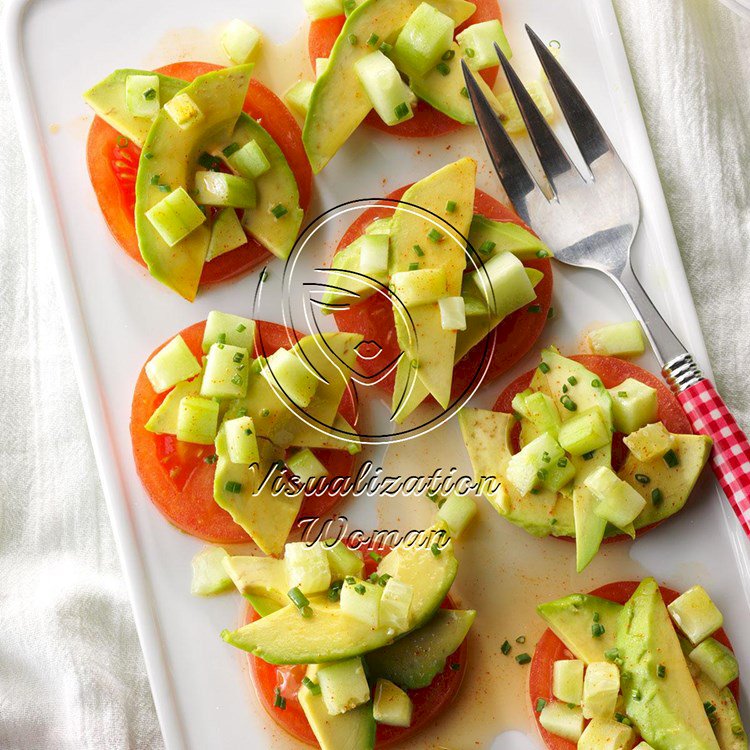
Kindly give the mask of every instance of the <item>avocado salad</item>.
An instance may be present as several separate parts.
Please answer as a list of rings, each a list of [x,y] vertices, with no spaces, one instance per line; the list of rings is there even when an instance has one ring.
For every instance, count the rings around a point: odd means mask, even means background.
[[[118,148],[137,147],[137,170],[134,176],[134,212],[137,247],[152,276],[188,300],[194,300],[206,266],[248,243],[248,236],[273,255],[283,259],[289,255],[299,232],[303,217],[298,183],[282,149],[258,121],[243,112],[254,65],[249,63],[203,73],[190,82],[156,72],[130,69],[118,69],[84,94],[84,99],[97,115],[120,134]]]
[[[372,750],[385,729],[405,738],[409,730],[428,723],[459,688],[465,663],[465,640],[477,612],[456,608],[448,594],[459,569],[452,540],[470,518],[440,511],[433,526],[392,549],[378,545],[358,548],[334,539],[286,544],[283,559],[245,555],[230,555],[219,547],[206,548],[193,562],[193,594],[210,595],[235,587],[249,602],[255,614],[241,628],[221,633],[225,642],[250,654],[255,685],[262,701],[285,727],[292,726],[295,714],[302,714],[304,730],[296,730],[297,736],[326,750]]]
[[[212,310],[203,328],[199,352],[194,351],[179,334],[153,355],[146,364],[134,401],[149,418],[143,422],[133,415],[133,437],[143,449],[135,449],[137,467],[153,496],[163,491],[149,477],[156,469],[164,480],[176,467],[165,464],[156,442],[144,440],[144,436],[172,436],[177,452],[207,446],[198,465],[213,471],[212,500],[268,555],[280,555],[304,499],[304,492],[280,493],[278,487],[293,481],[302,488],[315,488],[330,472],[314,451],[324,449],[352,455],[361,450],[356,431],[339,412],[348,384],[360,336],[341,332],[302,336],[270,351],[255,320]],[[339,367],[330,359],[331,355],[350,367]],[[266,355],[256,355],[256,344]]]
[[[606,536],[625,534],[634,539],[637,531],[670,517],[683,507],[708,459],[712,444],[709,436],[670,433],[659,419],[659,397],[656,389],[633,377],[606,388],[600,376],[574,359],[564,357],[554,348],[545,349],[526,389],[514,394],[511,412],[464,408],[457,417],[477,482],[483,482],[483,493],[498,513],[535,536],[551,535],[576,538],[576,566],[579,573],[593,560]],[[613,446],[617,435],[623,436],[627,454],[621,466],[613,466]]]
[[[529,693],[548,748],[576,748],[580,750],[669,750],[680,748],[695,750],[747,750],[747,737],[735,698],[739,667],[722,627],[724,618],[704,588],[696,585],[681,595],[662,588],[650,577],[639,584],[625,582],[604,587],[591,595],[576,594],[538,606],[538,612],[551,629],[543,636],[535,654]]]
[[[299,81],[287,94],[287,101],[305,116],[303,140],[313,171],[319,173],[373,109],[384,125],[398,132],[397,126],[414,119],[418,101],[459,124],[474,124],[475,120],[465,83],[461,62],[466,61],[478,84],[511,133],[523,130],[523,123],[512,96],[507,92],[495,95],[490,84],[495,76],[483,76],[499,66],[495,45],[509,58],[513,55],[500,18],[500,9],[495,5],[493,17],[473,21],[477,8],[473,3],[455,0],[304,0],[305,7],[312,20],[311,43],[316,22],[341,16],[343,23],[328,56],[315,59],[316,81]],[[540,81],[529,81],[527,88],[545,116],[551,120],[554,112]],[[409,135],[430,135],[429,128],[420,128]]]
[[[377,220],[365,229],[363,234],[335,255],[322,304],[329,313],[354,306],[378,293],[389,294],[400,352],[391,407],[394,421],[401,424],[429,394],[445,409],[451,402],[454,365],[513,312],[526,308],[538,298],[535,290],[545,273],[524,266],[523,260],[546,258],[552,253],[533,233],[515,223],[494,221],[474,212],[476,185],[476,161],[465,157],[416,182],[404,192],[391,217]]]

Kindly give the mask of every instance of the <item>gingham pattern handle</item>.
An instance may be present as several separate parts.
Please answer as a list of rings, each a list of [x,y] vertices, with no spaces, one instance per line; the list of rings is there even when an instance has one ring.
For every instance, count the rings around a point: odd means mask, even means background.
[[[709,379],[703,379],[677,394],[679,399],[695,431],[710,436],[715,443],[711,461],[713,469],[733,509],[746,533],[750,536],[750,443]]]

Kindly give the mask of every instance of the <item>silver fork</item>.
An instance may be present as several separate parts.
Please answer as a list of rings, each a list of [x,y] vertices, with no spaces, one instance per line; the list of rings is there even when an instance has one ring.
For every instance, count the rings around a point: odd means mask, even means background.
[[[708,435],[715,441],[711,464],[725,493],[745,532],[750,536],[750,444],[710,381],[702,375],[694,360],[655,307],[635,275],[630,260],[630,250],[640,222],[640,205],[634,182],[582,94],[541,39],[527,25],[526,30],[589,172],[584,178],[569,157],[499,47],[495,49],[525,123],[550,188],[550,197],[543,191],[523,161],[505,129],[476,82],[466,62],[462,61],[464,76],[476,119],[498,176],[517,213],[553,251],[557,260],[568,265],[597,269],[610,277],[619,287],[645,331],[662,366],[662,374],[681,403],[695,431]]]

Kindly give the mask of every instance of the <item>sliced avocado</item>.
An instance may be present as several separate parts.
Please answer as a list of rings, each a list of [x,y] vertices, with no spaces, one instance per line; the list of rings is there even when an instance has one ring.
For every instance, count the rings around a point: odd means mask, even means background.
[[[260,617],[265,617],[281,609],[282,605],[272,599],[266,597],[249,594],[243,595]]]
[[[446,166],[411,186],[402,197],[402,201],[416,206],[438,217],[455,229],[456,235],[447,236],[444,230],[438,233],[443,238],[436,241],[430,238],[428,233],[436,231],[434,218],[428,221],[427,214],[402,205],[397,208],[392,219],[390,237],[391,259],[391,274],[410,270],[417,257],[420,269],[444,269],[446,276],[447,296],[459,296],[466,259],[463,237],[467,237],[473,215],[476,174],[476,163],[473,159],[465,158]],[[439,305],[433,302],[409,309],[414,336],[410,332],[399,315],[394,315],[399,344],[407,359],[418,363],[418,379],[444,408],[449,406],[457,332],[442,329]],[[447,201],[454,201],[456,205],[453,212],[446,211]],[[394,393],[394,405],[398,404],[402,394]],[[417,256],[414,249],[418,244],[424,255]]]
[[[551,348],[542,351],[542,360],[549,369],[546,374],[547,388],[564,422],[579,413],[596,406],[601,409],[608,426],[612,428],[612,406],[611,397],[597,376],[579,363],[564,357]],[[589,458],[575,457],[571,459],[576,469],[573,492],[573,506],[575,522],[576,554],[577,571],[581,572],[593,559],[598,551],[606,531],[607,522],[594,513],[596,500],[592,492],[582,485],[588,475],[601,466],[611,466],[611,443],[597,450]],[[562,400],[566,394],[576,406],[576,411],[571,411],[564,406]],[[575,380],[575,385],[571,384],[571,378]]]
[[[404,70],[408,77],[410,87],[416,96],[447,116],[463,124],[475,124],[475,119],[470,99],[462,93],[466,87],[461,64],[461,50],[457,43],[453,41],[451,49],[454,53],[454,59],[447,64],[449,71],[447,75],[443,75],[437,68],[433,68],[424,75],[420,75]],[[503,119],[503,109],[490,87],[480,75],[474,74],[476,81],[497,114]]]
[[[563,598],[539,605],[537,611],[553,632],[577,658],[587,663],[607,661],[605,653],[614,648],[619,615],[623,606],[599,597],[583,594],[573,594]],[[598,615],[596,622],[604,627],[604,632],[599,636],[593,636],[592,626],[595,622],[595,616]]]
[[[300,688],[297,696],[312,730],[322,750],[372,750],[375,744],[376,724],[373,714],[372,702],[366,703],[344,713],[332,716],[328,713],[322,694],[314,695],[304,684]]]
[[[126,107],[126,79],[132,75],[159,75],[159,95],[161,106],[190,84],[186,81],[152,72],[134,69],[120,69],[115,71],[82,95],[84,100],[94,111],[99,116],[120,133],[141,148],[153,124],[153,119],[134,116]]]
[[[647,501],[646,507],[636,519],[633,525],[638,529],[669,517],[673,515],[683,508],[711,454],[712,440],[706,435],[674,435],[673,450],[679,461],[677,465],[670,468],[663,458],[656,458],[647,462],[640,462],[630,453],[617,475],[637,490]],[[646,485],[635,477],[648,477],[650,481]],[[654,490],[659,490],[658,494],[654,495]]]
[[[643,581],[620,613],[615,643],[622,661],[621,675],[625,712],[630,717],[644,740],[655,747],[674,748],[689,748],[693,750],[719,750],[719,746],[692,677],[657,583],[652,577]],[[657,676],[659,666],[664,667],[664,677]]]
[[[493,247],[484,257],[491,257],[500,252],[511,252],[522,260],[533,260],[542,257],[552,257],[552,250],[535,235],[523,227],[513,222],[501,221],[490,219],[480,214],[475,214],[473,219],[469,237],[469,242],[476,251],[487,242],[494,243]]]
[[[221,635],[225,641],[236,647],[249,652],[272,664],[305,664],[335,661],[362,655],[393,642],[396,637],[403,634],[384,626],[374,628],[344,613],[338,602],[333,602],[325,594],[310,597],[311,617],[303,617],[295,605],[290,605],[262,619],[231,632],[226,631]],[[458,565],[450,541],[436,557],[429,548],[399,546],[383,559],[378,568],[379,575],[387,574],[412,587],[411,629],[419,628],[431,618],[448,592],[456,574]]]
[[[237,125],[231,137],[231,142],[236,143],[241,147],[253,140],[259,145],[270,164],[270,168],[254,180],[257,193],[257,206],[244,211],[242,218],[243,227],[265,248],[275,256],[285,260],[290,253],[299,233],[304,214],[299,204],[300,200],[299,191],[295,176],[281,149],[267,131],[255,120],[243,113],[239,118]],[[286,213],[277,219],[270,209],[280,205],[287,209]]]
[[[422,0],[366,0],[349,15],[333,47],[326,70],[316,81],[303,129],[303,140],[313,171],[318,174],[365,118],[372,107],[371,103],[355,72],[355,63],[373,50],[366,42],[374,33],[381,41],[393,42],[398,32],[420,4]],[[434,0],[431,4],[454,20],[457,26],[469,18],[477,8],[465,0]]]
[[[701,701],[705,705],[712,704],[715,708],[710,717],[710,722],[720,750],[747,750],[748,746],[747,736],[737,704],[731,691],[728,687],[721,689],[699,671],[692,676]]]
[[[510,433],[514,423],[511,415],[483,410],[463,408],[459,413],[458,418],[464,441],[472,464],[475,482],[482,482],[483,493],[496,510],[508,520],[536,536],[573,536],[575,532],[572,501],[564,495],[542,489],[535,495],[521,496],[510,482],[504,481],[505,471],[512,453],[510,439]]]
[[[316,428],[308,425],[303,425],[294,434],[293,443],[295,447],[341,450],[346,450],[353,454],[361,452],[361,439],[355,435],[356,431],[341,415],[337,414],[332,425],[333,429],[345,433],[350,433],[354,436],[350,440],[336,437],[338,436],[330,436]]]
[[[423,688],[431,684],[434,678],[444,670],[447,658],[455,652],[464,640],[476,616],[476,612],[472,609],[468,611],[440,609],[425,626],[408,634],[394,643],[372,652],[365,657],[370,678],[386,678],[405,690]]]
[[[218,456],[214,480],[214,498],[217,504],[231,515],[234,521],[246,531],[265,554],[278,556],[283,552],[285,543],[301,506],[303,495],[299,493],[291,497],[284,494],[273,496],[273,481],[282,474],[277,463],[284,457],[282,451],[263,438],[258,439],[261,458],[260,466],[252,469],[243,464],[234,464],[229,460],[225,432],[222,426],[216,438],[216,451]],[[260,486],[270,472],[269,480]]]
[[[191,301],[195,298],[210,239],[210,229],[204,224],[172,247],[168,246],[146,216],[146,212],[163,199],[166,191],[181,187],[190,193],[198,159],[202,152],[210,151],[227,143],[241,113],[253,65],[245,65],[216,71],[198,77],[182,90],[200,109],[202,117],[187,128],[181,128],[163,108],[156,117],[144,143],[136,181],[135,221],[140,251],[153,276]]]

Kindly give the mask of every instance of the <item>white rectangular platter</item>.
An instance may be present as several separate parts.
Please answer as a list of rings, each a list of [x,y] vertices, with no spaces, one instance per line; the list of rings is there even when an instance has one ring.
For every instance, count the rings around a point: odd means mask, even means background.
[[[200,601],[189,595],[190,559],[202,544],[171,528],[147,500],[134,469],[128,430],[131,393],[138,371],[152,348],[215,308],[247,315],[258,274],[207,291],[191,306],[158,284],[116,247],[99,212],[86,170],[85,143],[90,117],[80,93],[117,67],[154,67],[182,58],[224,63],[217,41],[221,23],[240,16],[263,30],[275,62],[260,65],[259,76],[278,91],[300,76],[312,77],[303,43],[307,23],[299,0],[128,0],[9,0],[3,40],[23,142],[39,210],[48,231],[49,257],[55,268],[88,423],[166,744],[170,750],[218,747],[302,747],[277,730],[252,695],[244,659],[219,640],[219,631],[238,624],[242,608],[236,596]],[[745,675],[750,675],[749,607],[750,561],[747,543],[712,478],[705,477],[684,512],[634,544],[610,546],[582,576],[575,576],[570,546],[553,540],[534,540],[503,521],[486,505],[458,551],[463,566],[455,588],[461,604],[480,610],[472,637],[472,656],[462,692],[452,711],[407,745],[412,748],[540,748],[526,696],[526,670],[499,655],[501,641],[525,633],[530,649],[543,629],[533,609],[541,601],[608,582],[650,574],[675,588],[706,584],[724,612]],[[539,74],[522,27],[527,22],[545,38],[562,42],[562,60],[592,104],[636,180],[643,207],[643,223],[634,251],[635,265],[654,300],[707,371],[705,351],[610,0],[502,0],[504,17],[519,68],[531,76]],[[465,154],[480,162],[480,186],[497,196],[499,192],[476,131],[425,142],[399,140],[362,128],[317,180],[314,212],[356,197],[378,197]],[[590,325],[629,318],[629,312],[612,283],[593,273],[556,267],[555,317],[540,340],[573,351],[582,332]],[[431,443],[404,444],[391,450],[383,460],[392,467],[416,461],[467,468],[458,432],[452,424]],[[410,528],[425,518],[425,507],[361,501],[345,510],[357,528],[396,521]],[[275,262],[257,317],[279,321],[280,262]],[[477,405],[491,404],[501,387],[494,383],[478,393]],[[371,404],[368,419],[382,420],[384,411]],[[319,247],[318,264],[331,252],[331,245]],[[533,354],[516,368],[518,373],[532,366]],[[748,718],[747,692],[742,707]]]

